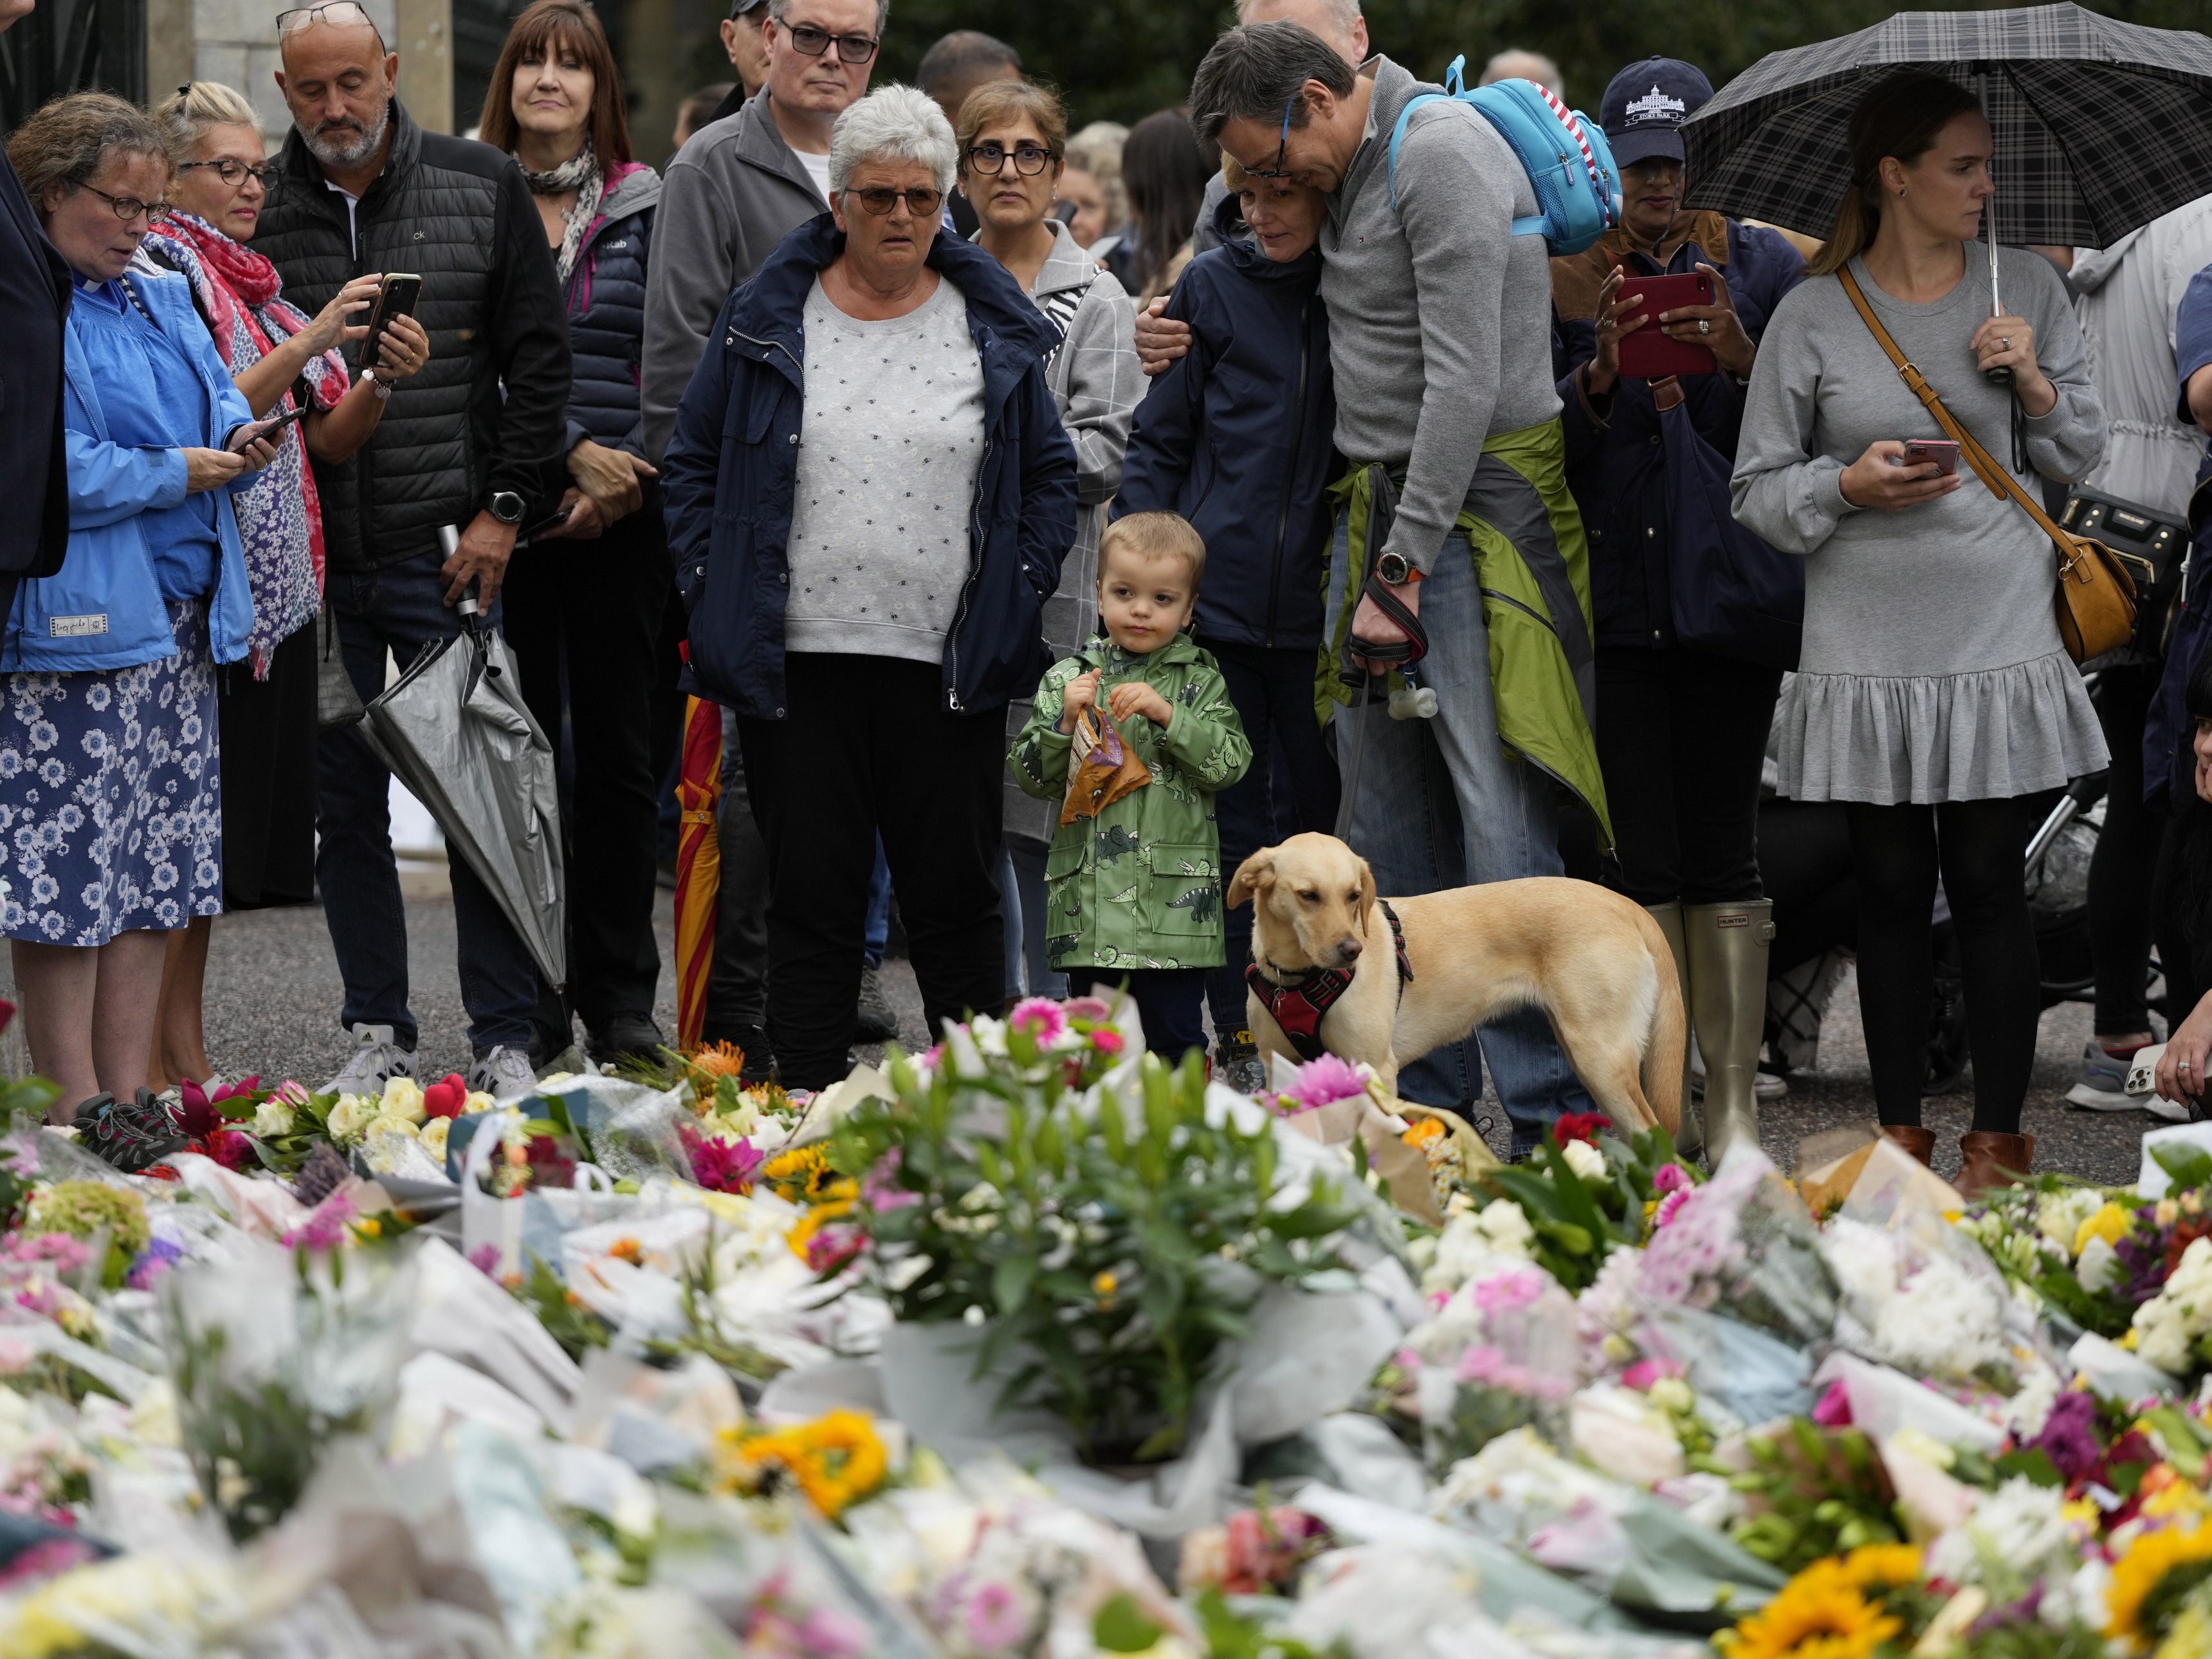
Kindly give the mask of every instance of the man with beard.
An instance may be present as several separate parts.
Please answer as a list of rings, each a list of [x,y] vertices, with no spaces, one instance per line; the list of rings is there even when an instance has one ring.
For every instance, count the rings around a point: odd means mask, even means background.
[[[391,404],[371,441],[349,462],[315,464],[327,566],[325,592],[346,672],[364,702],[384,690],[388,653],[405,665],[425,643],[458,632],[457,601],[472,592],[491,620],[519,528],[541,509],[542,471],[563,447],[571,355],[555,268],[543,224],[517,163],[492,147],[422,131],[395,97],[399,59],[354,0],[281,13],[279,86],[295,119],[253,246],[275,263],[288,297],[313,314],[356,276],[405,272],[422,279],[415,313],[431,337],[432,361],[411,379],[378,390]],[[346,991],[342,1018],[356,1046],[331,1090],[371,1095],[392,1075],[414,1075],[416,1025],[409,1008],[404,915],[388,831],[388,775],[354,728],[325,730],[319,743],[317,876]],[[535,1083],[527,1048],[539,986],[532,959],[487,888],[460,860],[451,865],[460,982],[474,1058],[468,1086],[512,1099]],[[445,526],[459,532],[450,555],[440,544]]]

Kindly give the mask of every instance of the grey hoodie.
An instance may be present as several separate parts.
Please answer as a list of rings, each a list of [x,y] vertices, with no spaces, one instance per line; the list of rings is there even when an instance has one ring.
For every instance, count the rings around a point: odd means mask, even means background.
[[[788,232],[828,210],[824,199],[775,124],[765,89],[732,115],[701,128],[667,165],[657,217],[647,289],[641,376],[644,438],[648,459],[659,464],[672,434],[676,410],[696,369],[714,319],[732,291],[748,281]]]
[[[1361,69],[1374,80],[1368,134],[1329,205],[1321,239],[1337,404],[1336,445],[1349,461],[1407,471],[1388,548],[1426,571],[1467,501],[1485,439],[1556,417],[1548,252],[1540,236],[1510,236],[1511,219],[1540,210],[1533,188],[1510,148],[1473,109],[1448,100],[1425,106],[1411,118],[1398,159],[1395,205],[1387,156],[1390,135],[1406,103],[1416,94],[1440,91],[1380,55]]]

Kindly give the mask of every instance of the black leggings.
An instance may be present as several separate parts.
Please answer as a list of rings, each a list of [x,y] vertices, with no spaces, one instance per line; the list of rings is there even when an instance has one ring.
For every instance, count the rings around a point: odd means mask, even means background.
[[[1929,805],[1850,805],[1847,811],[1857,884],[1859,994],[1878,1113],[1882,1124],[1919,1125],[1933,996],[1932,913],[1939,870],[1958,937],[1974,1089],[1974,1129],[2016,1134],[2035,1054],[2040,1006],[2039,953],[2024,890],[2025,818],[2017,799],[1985,799]]]

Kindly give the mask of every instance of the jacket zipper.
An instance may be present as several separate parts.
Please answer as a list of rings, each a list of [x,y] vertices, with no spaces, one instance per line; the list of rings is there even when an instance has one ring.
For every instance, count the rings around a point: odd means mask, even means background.
[[[1272,570],[1265,643],[1271,649],[1275,644],[1280,580],[1286,549],[1287,526],[1302,443],[1305,393],[1309,367],[1310,337],[1309,325],[1311,301],[1310,296],[1301,306],[1299,323],[1300,350],[1297,396],[1291,412],[1294,426],[1289,467],[1279,514],[1278,539]]]
[[[947,641],[947,660],[951,683],[946,689],[948,711],[957,714],[963,712],[960,700],[958,651],[962,628],[981,574],[982,541],[981,516],[983,485],[991,458],[993,443],[987,428],[978,468],[970,514],[971,568],[965,581]]]

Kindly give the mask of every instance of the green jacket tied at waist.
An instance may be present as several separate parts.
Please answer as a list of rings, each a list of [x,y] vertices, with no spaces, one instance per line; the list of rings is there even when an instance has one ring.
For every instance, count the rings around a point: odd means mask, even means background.
[[[1152,780],[1090,817],[1058,826],[1047,862],[1047,944],[1052,967],[1137,969],[1215,967],[1224,964],[1221,871],[1212,795],[1243,778],[1252,751],[1215,659],[1185,635],[1156,651],[1135,656],[1102,639],[1049,669],[1008,757],[1017,782],[1030,796],[1057,800],[1065,792],[1073,740],[1058,729],[1066,684],[1095,668],[1102,671],[1097,704],[1103,716],[1109,690],[1118,684],[1141,680],[1157,690],[1174,711],[1164,729],[1139,715],[1119,724],[1122,738],[1150,769]]]
[[[1606,848],[1613,844],[1608,810],[1595,744],[1594,634],[1584,530],[1565,478],[1563,428],[1554,419],[1490,438],[1485,444],[1466,507],[1455,522],[1472,548],[1483,600],[1498,730],[1504,747],[1572,791],[1595,816]],[[1348,573],[1364,570],[1372,504],[1369,468],[1357,465],[1332,488],[1332,498],[1348,514],[1349,555],[1346,583],[1329,600],[1332,607],[1319,666],[1317,704],[1322,718],[1359,696],[1342,678],[1344,648],[1359,594]]]

